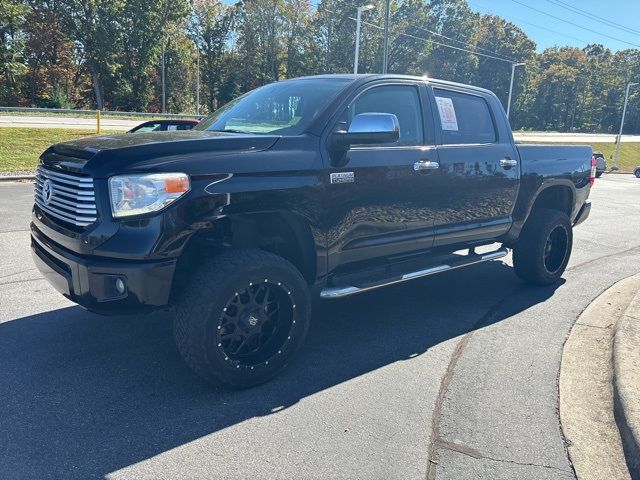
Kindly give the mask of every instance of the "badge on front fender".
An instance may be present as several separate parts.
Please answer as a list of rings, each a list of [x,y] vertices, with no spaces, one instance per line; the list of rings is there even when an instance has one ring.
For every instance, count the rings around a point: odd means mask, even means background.
[[[330,184],[350,183],[354,183],[354,172],[339,172],[335,173],[330,173]]]

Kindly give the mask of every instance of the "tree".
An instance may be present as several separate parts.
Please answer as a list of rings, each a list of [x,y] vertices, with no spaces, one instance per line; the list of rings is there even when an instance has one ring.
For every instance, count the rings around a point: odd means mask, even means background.
[[[218,0],[198,0],[193,3],[193,8],[188,25],[189,32],[201,51],[201,65],[202,81],[204,89],[204,103],[210,111],[215,110],[220,103],[222,91],[233,69],[232,62],[227,61],[227,45],[232,35],[233,28],[238,12],[238,6],[229,6]],[[232,87],[230,92],[226,92],[226,95],[233,95],[238,92]]]
[[[24,59],[25,36],[23,30],[28,10],[21,2],[10,0],[3,0],[0,4],[0,102],[18,104],[21,99],[19,90],[21,78],[27,71]]]
[[[429,6],[421,0],[405,0],[392,9],[392,18],[391,22],[393,26],[389,51],[389,72],[422,75],[426,74],[425,66],[429,61],[430,56],[433,52],[434,44],[430,41],[434,36],[422,26],[427,26],[429,16]]]
[[[559,48],[555,47],[546,50],[539,56],[538,61],[537,71],[532,80],[536,93],[534,102],[532,106],[534,119],[540,128],[551,130],[569,131],[573,127],[575,131],[574,115],[578,98],[578,81],[587,64],[585,54],[581,49],[567,47]]]
[[[61,3],[55,0],[31,0],[29,6],[25,28],[25,54],[28,72],[25,76],[24,92],[36,106],[64,108],[72,108],[78,103],[82,103],[86,81],[85,75],[86,71],[82,68],[78,68],[76,61],[76,51],[73,39],[69,36],[65,28],[65,21]]]
[[[81,62],[87,69],[91,77],[95,98],[95,103],[98,109],[104,108],[104,82],[113,77],[117,62],[117,48],[120,44],[118,21],[124,7],[124,0],[60,0],[61,9],[70,37],[81,46]]]
[[[143,110],[152,98],[153,90],[150,81],[150,72],[153,66],[157,66],[163,44],[166,45],[169,34],[174,24],[185,18],[188,12],[188,4],[186,0],[156,0],[152,2],[145,0],[127,0],[120,11],[118,18],[118,36],[121,40],[122,67],[120,71],[120,103],[128,110],[138,111]]]
[[[433,32],[432,39],[441,43],[457,46],[472,45],[474,30],[479,16],[471,11],[465,0],[432,0],[429,4],[427,21],[424,28],[428,31]],[[434,44],[429,55],[423,65],[424,71],[437,78],[467,83],[473,83],[478,63],[478,57],[463,51],[454,52],[449,48]]]
[[[504,61],[485,56],[477,56],[478,67],[475,76],[475,84],[490,89],[500,98],[506,110],[511,76],[511,62],[531,64],[535,56],[535,45],[519,27],[499,17],[492,15],[482,15],[477,23],[473,36],[473,47],[477,52],[508,60]],[[520,81],[513,84],[517,93],[519,83],[527,83],[527,69],[519,68],[517,73]]]

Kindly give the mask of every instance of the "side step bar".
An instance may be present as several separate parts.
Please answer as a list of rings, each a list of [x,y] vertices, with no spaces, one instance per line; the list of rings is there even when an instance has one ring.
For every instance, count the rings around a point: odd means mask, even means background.
[[[338,287],[327,287],[321,291],[320,297],[324,299],[329,299],[340,298],[360,293],[378,288],[411,280],[443,272],[505,257],[509,253],[507,248],[503,247],[495,251],[484,254],[471,254],[462,256],[458,259],[454,259],[445,264],[437,265],[424,269],[408,273],[395,277],[369,284],[357,286],[353,285]]]

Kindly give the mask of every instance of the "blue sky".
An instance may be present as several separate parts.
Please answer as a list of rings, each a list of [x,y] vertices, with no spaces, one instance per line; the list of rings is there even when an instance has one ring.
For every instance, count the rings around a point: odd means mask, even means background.
[[[518,25],[537,44],[538,52],[555,45],[566,45],[582,47],[590,43],[600,43],[614,51],[630,48],[640,48],[640,0],[467,0],[472,9],[479,12],[496,14]],[[575,10],[577,9],[597,17],[601,17],[619,26],[588,18]],[[548,16],[553,15],[559,19]]]

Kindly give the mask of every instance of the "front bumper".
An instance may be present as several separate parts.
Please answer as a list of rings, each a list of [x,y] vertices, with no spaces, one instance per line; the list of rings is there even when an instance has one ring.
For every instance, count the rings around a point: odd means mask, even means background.
[[[80,256],[56,244],[43,235],[33,223],[31,229],[31,245],[34,262],[42,274],[53,287],[69,299],[91,311],[104,314],[119,313],[132,313],[159,308],[168,305],[176,264],[176,259],[148,261],[132,261],[92,256]],[[118,291],[116,284],[117,279],[121,279],[125,286],[124,292]]]

